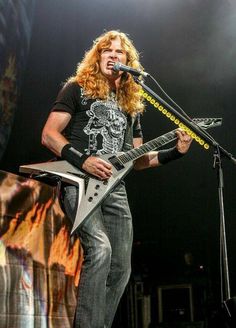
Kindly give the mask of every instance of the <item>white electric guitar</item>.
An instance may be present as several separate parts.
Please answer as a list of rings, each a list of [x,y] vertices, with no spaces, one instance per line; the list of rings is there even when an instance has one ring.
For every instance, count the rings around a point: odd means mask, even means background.
[[[60,177],[61,180],[79,187],[79,197],[75,220],[72,228],[71,235],[81,224],[98,206],[111,191],[127,174],[133,168],[133,161],[150,151],[157,149],[169,143],[177,138],[175,129],[144,144],[137,148],[132,149],[124,153],[102,155],[100,157],[112,165],[112,176],[107,180],[101,180],[93,176],[81,171],[77,168],[64,160],[60,161],[48,162],[20,166],[19,172],[31,174],[32,178],[34,174],[38,175],[44,173]],[[222,118],[200,118],[192,120],[202,129],[206,129],[222,125]]]

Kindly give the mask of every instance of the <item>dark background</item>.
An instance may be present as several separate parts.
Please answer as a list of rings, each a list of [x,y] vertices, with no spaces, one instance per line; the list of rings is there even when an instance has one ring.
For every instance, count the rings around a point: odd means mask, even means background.
[[[36,2],[34,22],[30,50],[14,124],[6,152],[1,164],[1,169],[14,173],[18,172],[19,165],[43,161],[52,157],[51,153],[42,147],[40,143],[41,131],[61,84],[69,76],[73,74],[86,49],[90,47],[93,40],[105,30],[118,29],[129,34],[141,54],[141,60],[145,70],[153,75],[172,98],[192,117],[223,117],[223,126],[209,131],[222,147],[235,155],[235,115],[236,100],[235,93],[236,71],[236,2],[232,0],[121,0],[117,1],[103,0],[90,1],[86,0],[42,0]],[[191,253],[193,257],[192,269],[194,274],[203,273],[207,280],[208,290],[217,305],[220,301],[219,293],[220,277],[219,232],[220,222],[217,171],[213,169],[213,149],[206,150],[194,142],[187,157],[157,169],[130,173],[126,180],[131,209],[133,214],[135,233],[133,259],[134,275],[144,276],[155,284],[178,283],[190,278],[185,275],[189,268],[184,260],[184,254]],[[231,290],[232,295],[236,295],[236,282],[235,245],[236,223],[235,165],[227,159],[223,159],[224,185],[224,201]],[[142,119],[145,142],[175,128],[173,124],[149,104]],[[158,88],[150,84],[157,94]]]

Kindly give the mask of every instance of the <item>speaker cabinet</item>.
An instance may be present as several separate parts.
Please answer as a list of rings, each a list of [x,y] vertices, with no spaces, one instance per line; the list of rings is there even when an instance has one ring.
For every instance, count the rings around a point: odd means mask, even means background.
[[[166,322],[193,322],[194,320],[193,296],[192,289],[192,284],[178,284],[176,285],[164,285],[158,287],[158,319],[159,323]]]

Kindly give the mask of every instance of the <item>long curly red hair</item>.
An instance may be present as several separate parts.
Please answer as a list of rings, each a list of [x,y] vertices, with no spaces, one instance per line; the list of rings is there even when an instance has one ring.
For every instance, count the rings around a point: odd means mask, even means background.
[[[86,52],[82,62],[77,66],[76,74],[69,79],[69,81],[75,81],[83,88],[84,94],[88,97],[92,98],[107,99],[110,92],[108,81],[101,72],[99,63],[102,50],[110,46],[112,40],[120,37],[122,48],[126,51],[127,57],[127,65],[136,69],[143,69],[139,61],[139,55],[131,40],[125,33],[115,30],[111,30],[98,37],[94,42],[92,47]],[[140,92],[141,87],[134,81],[132,75],[123,72],[119,89],[117,91],[117,100],[121,108],[126,112],[132,116],[143,111],[144,107],[143,99]]]

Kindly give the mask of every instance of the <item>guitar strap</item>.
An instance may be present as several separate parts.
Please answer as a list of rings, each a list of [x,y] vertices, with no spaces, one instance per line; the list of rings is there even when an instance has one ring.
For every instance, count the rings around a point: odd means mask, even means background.
[[[135,118],[129,115],[127,115],[127,127],[125,132],[123,148],[122,151],[126,152],[127,151],[133,148],[133,126]]]

